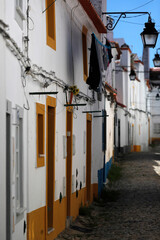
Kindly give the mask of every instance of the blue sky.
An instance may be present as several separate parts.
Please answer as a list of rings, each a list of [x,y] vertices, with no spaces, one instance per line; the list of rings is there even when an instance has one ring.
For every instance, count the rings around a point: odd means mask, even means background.
[[[137,17],[139,14],[134,15],[130,14],[126,16],[130,18],[121,18],[114,30],[114,37],[117,38],[124,38],[127,45],[128,44],[129,45],[133,53],[137,53],[141,60],[142,57],[143,47],[143,46],[140,34],[143,30],[144,26],[144,23],[148,21],[148,15],[144,15],[140,17]],[[152,19],[155,23],[155,27],[159,32],[160,30],[160,0],[136,0],[132,1],[128,0],[107,0],[107,12],[114,12],[121,11],[119,12],[129,11],[131,10],[137,12],[147,12],[151,13],[151,17]],[[153,60],[157,48],[160,48],[160,33],[158,39],[155,49],[151,48],[150,49],[150,67],[153,67],[153,63],[152,58]],[[158,52],[160,53],[160,49]]]

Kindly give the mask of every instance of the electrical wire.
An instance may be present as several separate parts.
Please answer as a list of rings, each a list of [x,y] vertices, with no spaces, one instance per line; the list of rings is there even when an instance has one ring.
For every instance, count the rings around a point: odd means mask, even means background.
[[[32,28],[29,28],[30,31],[33,31],[34,29],[34,23],[33,19],[29,16],[29,18],[33,25]]]
[[[48,10],[56,1],[57,0],[54,0],[47,8],[42,11],[42,14]]]
[[[128,11],[129,12],[140,8],[147,5],[155,0],[151,0],[149,1],[144,4],[132,9],[126,11]]]

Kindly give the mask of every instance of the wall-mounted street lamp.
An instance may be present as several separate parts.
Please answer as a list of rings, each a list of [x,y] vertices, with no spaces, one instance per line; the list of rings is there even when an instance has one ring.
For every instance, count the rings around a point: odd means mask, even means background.
[[[132,68],[129,75],[131,81],[135,81],[136,77],[136,74],[134,70]]]
[[[158,92],[156,95],[156,100],[160,100],[160,97]]]
[[[160,50],[160,48],[158,48],[156,52],[155,56],[153,60],[153,63],[155,67],[160,67],[160,54],[158,54],[158,50]]]
[[[103,12],[102,14],[110,15],[115,14],[113,15],[117,14],[119,15],[118,19],[114,25],[114,23],[113,19],[110,18],[109,22],[106,27],[108,31],[109,30],[113,30],[114,29],[121,18],[121,17],[126,18],[126,15],[129,14],[147,14],[149,15],[147,24],[146,22],[145,25],[145,27],[142,33],[140,34],[141,36],[144,47],[154,48],[156,44],[159,32],[155,29],[155,23],[152,22],[150,14],[147,12]]]
[[[151,18],[149,14],[148,21],[149,22],[145,23],[145,27],[142,33],[141,32],[141,36],[144,47],[147,47],[154,48],[156,44],[159,32],[155,29],[155,22],[154,24],[151,20]]]

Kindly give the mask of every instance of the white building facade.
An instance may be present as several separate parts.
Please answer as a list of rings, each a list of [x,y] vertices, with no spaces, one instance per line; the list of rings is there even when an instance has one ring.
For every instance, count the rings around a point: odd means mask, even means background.
[[[51,1],[25,1],[21,0],[11,2],[7,0],[3,2],[0,12],[0,43],[1,48],[0,65],[2,66],[1,79],[1,125],[0,137],[4,140],[1,145],[1,161],[2,165],[0,177],[1,181],[0,192],[1,198],[0,235],[2,239],[22,240],[53,239],[73,220],[78,216],[80,206],[91,203],[100,194],[113,159],[114,125],[114,98],[115,90],[107,84],[109,80],[107,71],[100,67],[102,87],[98,94],[86,82],[90,72],[90,63],[92,32],[101,49],[105,44],[106,30],[105,25],[89,0],[85,1],[57,0],[53,5]],[[101,11],[105,11],[107,1],[101,1]],[[110,95],[109,99],[106,95]]]
[[[142,61],[140,61],[136,54],[132,54],[132,53],[128,45],[122,43],[121,49],[122,53],[121,56],[121,60],[117,62],[116,69],[115,68],[116,76],[116,88],[118,93],[117,96],[117,101],[116,124],[116,144],[118,152],[125,153],[131,151],[137,152],[144,151],[148,149],[150,129],[149,130],[150,122],[150,114],[147,107],[146,103],[147,95],[147,83],[144,78],[144,66]],[[132,68],[135,71],[136,75],[135,81],[131,81],[129,76]],[[122,42],[121,38],[119,41]]]

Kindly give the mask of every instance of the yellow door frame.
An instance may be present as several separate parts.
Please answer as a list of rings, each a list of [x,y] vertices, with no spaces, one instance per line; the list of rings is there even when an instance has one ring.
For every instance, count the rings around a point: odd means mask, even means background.
[[[48,96],[47,95],[46,104],[46,240],[48,236],[49,238],[48,225],[48,200],[49,202],[48,195],[49,191],[53,191],[49,193],[53,194],[52,195],[53,201],[53,207],[51,208],[53,212],[54,210],[54,203],[55,177],[55,142],[56,124],[56,98],[55,98]],[[53,162],[51,162],[53,171],[52,174],[54,175],[49,179],[48,173],[49,174],[48,169],[49,171],[48,167],[50,159],[49,160],[49,141],[48,143],[49,138],[49,134],[48,129],[49,129],[48,122],[50,121],[48,117],[49,115],[49,114],[53,115],[53,126],[51,126],[54,135],[52,139],[52,135],[50,140],[53,141],[53,150],[50,149],[50,151],[53,151],[51,155],[53,158]],[[54,224],[53,219],[50,219],[50,220],[52,223],[52,228],[54,228]],[[54,111],[49,112],[49,107],[54,109],[52,110]],[[53,218],[54,215],[52,211],[51,218]],[[53,181],[49,184],[50,183],[47,181],[51,181],[51,180]],[[51,175],[51,172],[50,173]],[[50,189],[51,188],[53,189]]]
[[[87,113],[86,118],[86,193],[87,201],[90,202],[91,198],[91,164],[92,142],[92,115]]]
[[[71,214],[71,202],[72,184],[72,148],[73,148],[72,144],[73,138],[72,140],[73,132],[73,108],[71,107],[67,107],[66,110],[66,128],[67,146],[67,150],[66,167],[66,187],[67,205],[67,216],[70,216]]]

